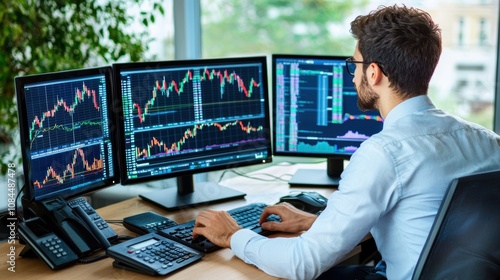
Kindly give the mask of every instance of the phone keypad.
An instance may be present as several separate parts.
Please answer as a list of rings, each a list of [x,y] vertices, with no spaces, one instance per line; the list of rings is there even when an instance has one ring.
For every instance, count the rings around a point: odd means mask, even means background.
[[[133,267],[135,271],[153,275],[166,275],[185,267],[197,261],[205,255],[177,242],[166,238],[155,233],[150,233],[140,236],[112,246],[107,249],[107,255],[115,259],[114,266],[119,267]]]
[[[164,270],[165,268],[173,266],[173,263],[181,263],[188,259],[193,258],[194,254],[186,251],[173,245],[173,243],[166,241],[159,241],[153,245],[137,250],[127,251],[131,253],[135,254],[137,258],[141,259],[145,262],[151,263],[152,264],[158,262]]]
[[[55,236],[42,241],[42,243],[49,251],[53,253],[53,255],[59,258],[60,258],[67,255],[67,252],[61,247],[62,241],[56,236]]]

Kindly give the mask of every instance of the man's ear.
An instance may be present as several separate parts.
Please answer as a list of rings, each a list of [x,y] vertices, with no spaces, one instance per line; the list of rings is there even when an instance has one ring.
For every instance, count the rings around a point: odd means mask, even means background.
[[[367,77],[369,77],[368,82],[369,80],[369,84],[373,86],[379,84],[382,80],[384,76],[384,75],[381,70],[377,63],[372,63],[368,66],[367,71]]]

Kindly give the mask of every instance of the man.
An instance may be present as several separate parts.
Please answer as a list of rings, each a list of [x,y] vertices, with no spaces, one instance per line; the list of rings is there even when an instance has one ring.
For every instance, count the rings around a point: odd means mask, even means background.
[[[287,204],[268,206],[261,217],[262,227],[267,230],[301,233],[297,238],[265,238],[245,229],[241,229],[226,212],[209,210],[199,213],[193,235],[203,235],[219,246],[231,248],[236,256],[274,276],[297,279],[312,279],[318,277],[338,277],[333,279],[370,279],[377,276],[390,279],[410,279],[445,192],[454,178],[485,171],[500,169],[500,137],[487,129],[452,116],[434,107],[427,95],[428,85],[441,54],[441,31],[428,14],[418,9],[395,5],[378,9],[365,16],[358,16],[351,24],[351,31],[357,42],[353,57],[345,62],[357,87],[359,107],[364,110],[378,109],[384,119],[383,130],[364,142],[353,156],[342,174],[338,190],[334,192],[329,199],[327,208],[317,217],[298,210]],[[342,267],[332,267],[368,233],[372,234],[383,261],[373,270],[368,270],[363,267],[351,271]],[[276,214],[282,217],[282,223],[265,222],[266,216]]]

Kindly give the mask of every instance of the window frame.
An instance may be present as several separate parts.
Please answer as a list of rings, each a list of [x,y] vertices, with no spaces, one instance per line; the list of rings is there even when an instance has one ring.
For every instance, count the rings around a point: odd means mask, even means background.
[[[173,0],[174,12],[175,56],[176,59],[192,59],[201,58],[201,50],[202,46],[201,37],[201,0]],[[500,135],[500,57],[499,53],[500,45],[500,16],[497,23],[499,30],[499,34],[497,34],[497,57],[495,81],[495,89],[493,105],[494,105],[493,120],[493,131]],[[500,4],[499,6],[499,15],[500,13]]]

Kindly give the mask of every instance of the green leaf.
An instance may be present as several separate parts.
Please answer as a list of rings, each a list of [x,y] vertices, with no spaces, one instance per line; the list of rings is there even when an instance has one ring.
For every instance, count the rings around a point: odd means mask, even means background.
[[[128,27],[136,20],[130,15],[126,13],[130,10],[139,11],[143,18],[142,24],[148,27],[149,21],[154,22],[154,15],[158,13],[163,14],[163,8],[160,0],[156,1],[152,11],[141,8],[149,4],[150,0],[119,1],[113,0],[77,0],[73,1],[51,0],[36,1],[20,0],[0,0],[0,22],[5,23],[0,25],[0,43],[2,47],[0,51],[0,141],[12,141],[12,137],[18,126],[17,107],[14,101],[15,92],[14,83],[14,76],[51,72],[97,66],[103,63],[110,63],[130,56],[134,61],[145,60],[144,55],[148,41],[143,33],[138,33]],[[0,160],[0,170],[6,170],[4,163]],[[4,157],[5,153],[0,150],[0,158]]]

